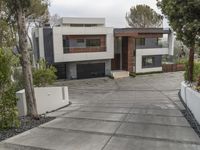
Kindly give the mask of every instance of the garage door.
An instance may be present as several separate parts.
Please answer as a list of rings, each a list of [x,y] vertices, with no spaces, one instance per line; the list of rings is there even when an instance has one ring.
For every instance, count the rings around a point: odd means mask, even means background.
[[[99,77],[104,77],[105,75],[105,63],[94,63],[92,64],[77,64],[77,78],[80,79],[90,78]]]
[[[54,64],[55,69],[56,67],[57,72],[56,73],[57,79],[66,79],[66,64],[62,63],[57,63],[59,64]]]

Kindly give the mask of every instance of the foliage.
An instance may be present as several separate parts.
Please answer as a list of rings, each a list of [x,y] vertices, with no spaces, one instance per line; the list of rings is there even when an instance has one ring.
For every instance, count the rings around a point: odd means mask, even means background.
[[[17,99],[15,95],[16,90],[14,86],[12,86],[10,87],[4,91],[5,92],[1,95],[0,104],[0,129],[8,128],[17,127],[19,126],[18,111],[16,106],[17,102]]]
[[[15,34],[17,38],[16,45],[18,51],[21,55],[20,63],[21,63],[23,70],[24,84],[26,96],[27,108],[27,114],[33,118],[38,119],[39,117],[37,112],[35,95],[34,94],[33,80],[31,67],[30,58],[28,51],[28,45],[27,36],[30,41],[30,37],[28,35],[28,30],[30,26],[29,20],[31,19],[35,21],[41,20],[40,16],[45,14],[43,14],[44,10],[39,10],[43,8],[47,9],[46,2],[49,2],[46,0],[0,0],[0,11],[1,15],[0,16],[0,20],[2,17],[5,18],[11,24],[16,26],[16,29]],[[45,4],[45,7],[34,7],[37,6],[44,6]],[[47,11],[46,9],[45,12]]]
[[[197,84],[196,89],[199,93],[200,91],[200,75],[199,75],[197,80]]]
[[[200,45],[200,1],[198,0],[183,0],[185,1],[179,0],[156,0],[158,1],[157,5],[161,8],[163,14],[166,16],[169,21],[170,25],[176,33],[176,35],[177,39],[183,42],[183,44],[187,46],[190,50],[188,68],[188,81],[191,82],[195,80],[193,77],[194,63],[194,52],[195,44]]]
[[[12,80],[11,82],[12,68],[13,67],[15,62],[13,56],[11,52],[10,54],[8,50],[6,50],[0,49],[0,90],[0,128],[8,128],[15,127],[19,125],[18,115],[16,107],[16,104],[17,100],[15,94],[15,85],[14,87]]]
[[[126,19],[129,25],[130,26],[136,28],[146,28],[161,27],[163,22],[163,17],[148,6],[146,5],[138,5],[134,7],[131,7],[130,10],[131,11],[126,14]]]
[[[56,72],[56,71],[55,67],[51,66],[48,66],[46,62],[44,61],[46,60],[40,60],[39,63],[39,67],[33,70],[33,77],[34,85],[38,86],[39,87],[49,85],[53,83],[56,79],[57,78],[55,74]]]
[[[0,47],[6,47],[14,44],[15,39],[13,38],[13,34],[12,34],[10,25],[9,24],[6,19],[1,18],[0,21]]]
[[[177,0],[161,0],[163,1],[158,1],[158,5],[161,9],[163,14],[166,16],[169,21],[170,25],[176,33],[177,39],[181,41],[188,47],[193,47],[195,43],[196,42],[200,43],[200,18],[200,1],[198,0],[183,0],[185,1]]]
[[[193,77],[194,81],[197,81],[200,74],[200,62],[195,62],[194,64]],[[185,70],[184,77],[185,81],[189,81],[188,70],[189,72],[189,66],[187,61],[185,64]]]
[[[29,9],[27,9],[26,16],[27,19],[28,17],[28,22],[34,22],[36,26],[43,26],[44,24],[45,23],[49,21],[49,14],[48,10],[49,2],[48,0],[31,0],[30,3]]]
[[[57,23],[60,18],[61,17],[57,14],[53,14],[55,15],[50,16],[49,21],[51,26],[56,26]]]
[[[187,59],[183,58],[179,59],[177,59],[176,62],[176,64],[186,64],[187,63]]]

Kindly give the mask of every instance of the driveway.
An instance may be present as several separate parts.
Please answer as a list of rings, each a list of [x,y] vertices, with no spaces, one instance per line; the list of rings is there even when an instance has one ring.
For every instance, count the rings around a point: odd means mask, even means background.
[[[10,150],[11,149],[25,149],[38,150],[45,149],[68,150],[200,150],[200,140],[187,121],[183,116],[180,110],[184,109],[178,97],[178,92],[180,88],[180,83],[183,79],[183,75],[182,71],[177,73],[173,73],[157,74],[138,76],[135,78],[126,78],[117,80],[113,80],[108,78],[104,78],[81,80],[68,81],[56,83],[56,85],[65,85],[69,86],[70,98],[72,104],[70,107],[64,108],[56,112],[49,114],[49,116],[56,116],[57,118],[50,122],[2,142],[4,143],[0,149]]]

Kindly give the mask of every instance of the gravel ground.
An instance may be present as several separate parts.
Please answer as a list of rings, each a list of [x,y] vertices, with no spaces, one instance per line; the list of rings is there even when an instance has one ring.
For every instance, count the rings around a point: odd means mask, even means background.
[[[190,110],[183,101],[180,95],[180,91],[179,94],[178,94],[181,101],[185,108],[184,110],[181,110],[182,113],[187,120],[190,124],[191,126],[198,135],[200,138],[200,124],[199,124]]]
[[[52,117],[40,117],[40,119],[39,120],[35,120],[29,117],[21,117],[20,120],[20,127],[18,128],[13,128],[4,130],[0,130],[0,141],[2,141],[6,139],[21,133],[31,129],[38,126],[42,124],[50,121],[56,118]]]

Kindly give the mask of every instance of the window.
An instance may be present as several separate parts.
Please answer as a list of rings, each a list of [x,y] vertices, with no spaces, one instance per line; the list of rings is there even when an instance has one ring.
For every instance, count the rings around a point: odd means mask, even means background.
[[[100,42],[101,44],[100,40],[101,39],[86,39],[86,47],[100,47]]]
[[[142,59],[142,68],[150,68],[155,66],[155,58],[152,56],[143,56]]]
[[[102,36],[94,35],[63,35],[63,52],[64,54],[69,53],[75,53],[88,52],[92,52],[105,51],[105,41],[100,39],[102,39]]]
[[[68,53],[69,51],[69,40],[67,36],[63,36],[63,53]]]
[[[157,67],[161,67],[162,61],[162,56],[160,55],[156,55],[154,56],[142,56],[142,68],[150,68]]]
[[[71,27],[84,27],[84,24],[70,24]]]
[[[144,46],[145,44],[145,38],[138,38],[140,39],[136,39],[136,45],[139,46]]]
[[[84,43],[84,39],[77,39],[77,43]]]
[[[98,25],[95,24],[85,24],[85,27],[94,27]]]

